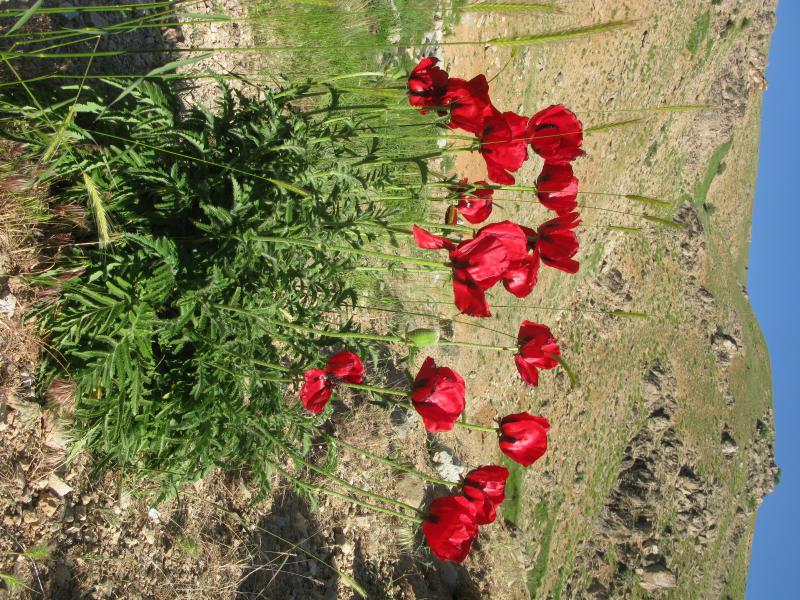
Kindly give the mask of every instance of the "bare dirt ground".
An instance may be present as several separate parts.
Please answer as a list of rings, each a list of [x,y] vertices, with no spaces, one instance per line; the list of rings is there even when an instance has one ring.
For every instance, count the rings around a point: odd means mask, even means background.
[[[435,562],[405,526],[336,500],[303,498],[278,481],[274,497],[260,500],[244,474],[211,474],[175,499],[152,508],[142,481],[112,473],[97,479],[87,456],[65,465],[69,434],[61,421],[69,406],[43,407],[33,399],[33,381],[39,349],[21,315],[32,298],[17,277],[35,267],[18,251],[21,240],[3,232],[3,271],[16,276],[4,279],[0,387],[0,572],[19,579],[17,590],[0,586],[0,598],[348,598],[356,596],[332,566],[356,579],[375,598],[743,598],[756,508],[773,481],[771,390],[766,349],[744,293],[764,69],[775,9],[772,0],[646,1],[583,0],[569,3],[566,13],[539,17],[465,14],[448,39],[490,39],[616,19],[632,21],[622,30],[567,43],[510,50],[460,46],[444,50],[444,64],[453,76],[492,75],[491,96],[498,107],[528,115],[552,103],[566,103],[590,126],[639,118],[637,123],[588,135],[576,171],[583,191],[643,194],[675,201],[672,207],[647,206],[620,198],[587,193],[582,196],[581,272],[573,277],[544,268],[536,291],[522,302],[499,290],[490,298],[496,315],[480,325],[513,335],[524,318],[549,324],[581,381],[573,390],[562,372],[545,372],[537,389],[523,387],[510,356],[440,349],[430,354],[462,373],[468,384],[467,420],[488,424],[505,414],[526,410],[546,416],[552,423],[548,456],[528,469],[512,468],[515,484],[497,522],[483,529],[472,556],[461,566]],[[376,453],[397,457],[440,477],[457,477],[463,468],[500,460],[495,440],[487,434],[460,431],[430,437],[414,415],[375,409],[362,398],[345,396],[330,431]],[[409,325],[438,324],[453,339],[509,343],[510,337],[468,325],[449,305],[448,282],[428,276],[428,285],[396,279],[392,285],[409,310],[438,313],[442,319],[408,318]],[[438,491],[398,472],[342,450],[338,474],[354,484],[418,505]],[[495,215],[534,226],[549,216],[530,196],[505,192]],[[485,173],[480,157],[461,154],[452,166],[458,174],[480,179]],[[534,156],[519,174],[518,183],[534,182],[541,163]],[[656,106],[710,104],[707,110],[654,112]],[[407,323],[382,316],[370,324],[378,333]],[[648,319],[615,318],[606,313],[613,309],[647,312]],[[680,222],[682,229],[661,226],[640,217],[644,213]],[[396,351],[386,372],[402,378],[402,355]],[[637,233],[608,230],[608,224],[642,228]]]

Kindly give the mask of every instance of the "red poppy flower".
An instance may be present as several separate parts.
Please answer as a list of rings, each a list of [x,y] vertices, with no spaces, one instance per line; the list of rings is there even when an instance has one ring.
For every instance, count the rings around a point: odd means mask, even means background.
[[[410,95],[409,99],[412,106],[424,107],[429,106],[443,106],[443,97],[447,89],[449,77],[447,72],[436,66],[439,61],[436,57],[426,57],[412,70],[407,83]],[[422,109],[420,113],[425,114],[429,111]]]
[[[560,164],[546,162],[537,180],[537,196],[542,205],[549,209],[554,211],[561,215],[574,211],[577,207],[578,179],[574,177],[572,168],[569,163]]]
[[[429,506],[428,514],[422,525],[423,533],[433,554],[440,560],[447,560],[460,563],[466,558],[478,533],[475,505],[463,495],[451,495],[434,499]]]
[[[515,461],[524,466],[528,466],[543,456],[547,449],[547,433],[550,427],[549,422],[544,418],[524,412],[505,416],[500,423],[500,447],[501,451]]]
[[[464,314],[483,317],[490,316],[490,310],[485,298],[485,291],[502,279],[509,265],[509,261],[505,247],[501,241],[493,237],[479,235],[474,239],[462,242],[457,245],[449,239],[432,234],[414,225],[413,234],[418,247],[426,249],[448,249],[453,273],[452,277],[453,283],[455,304]]]
[[[462,377],[452,369],[445,367],[437,367],[433,358],[427,357],[415,379],[412,390],[412,403],[415,409],[422,417],[426,430],[432,433],[452,430],[456,421],[465,408],[465,383]]]
[[[577,236],[573,230],[581,223],[578,212],[571,212],[548,221],[539,226],[537,233],[536,247],[539,252],[542,262],[552,267],[571,273],[576,273],[579,269],[579,263],[571,258],[578,252],[579,244]]]
[[[496,515],[496,508],[504,501],[506,481],[509,476],[508,470],[500,466],[483,466],[469,472],[463,482],[463,494],[475,504],[478,524],[482,525],[494,522]]]
[[[580,224],[579,212],[572,212],[544,222],[536,231],[527,227],[521,227],[528,237],[529,248],[535,249],[543,263],[569,273],[576,273],[579,269],[579,263],[571,258],[578,252],[579,242],[576,234],[572,230]]]
[[[475,189],[470,191],[466,185],[462,187],[464,191],[458,195],[459,201],[455,209],[470,223],[475,224],[483,222],[491,215],[493,206],[492,201],[494,190],[488,187],[488,182],[481,180],[474,183]],[[464,178],[460,183],[467,184],[468,179]]]
[[[528,140],[534,151],[548,162],[555,163],[567,163],[584,154],[580,147],[582,143],[583,135],[582,123],[578,120],[575,114],[561,105],[553,105],[535,114],[529,121],[527,131]]]
[[[505,246],[510,264],[503,276],[504,287],[511,293],[518,297],[525,297],[530,294],[538,279],[539,262],[538,251],[534,248],[533,254],[529,252],[528,236],[524,228],[510,221],[505,221],[485,226],[480,230],[478,235],[484,235],[491,236],[501,241]]]
[[[458,128],[479,136],[482,131],[486,117],[491,115],[494,110],[488,94],[488,83],[485,76],[481,74],[468,81],[458,78],[450,78],[447,84],[447,88],[443,96],[443,103],[450,107],[451,119],[449,123],[450,128]]]
[[[526,320],[522,322],[518,334],[519,353],[515,355],[515,362],[522,379],[530,386],[538,386],[538,369],[550,370],[556,367],[558,362],[553,355],[560,356],[560,348],[550,329],[545,325],[531,322]]]
[[[485,118],[483,128],[479,134],[480,145],[479,150],[486,163],[488,176],[490,180],[503,185],[512,185],[515,181],[514,177],[509,173],[517,171],[528,158],[525,134],[528,118],[511,112],[501,113],[495,110],[491,115]]]
[[[365,369],[359,357],[351,351],[342,351],[331,356],[328,360],[326,371],[343,381],[359,384],[363,382]]]
[[[333,389],[338,381],[359,384],[363,382],[364,368],[362,363],[358,356],[349,351],[343,351],[331,356],[328,361],[326,369],[309,369],[304,375],[304,382],[300,391],[301,402],[308,411],[314,414],[320,414],[324,409],[330,399]]]
[[[301,402],[308,411],[315,414],[319,414],[323,411],[331,396],[333,387],[332,383],[329,379],[326,370],[316,368],[306,371],[304,375],[304,383],[300,391]]]

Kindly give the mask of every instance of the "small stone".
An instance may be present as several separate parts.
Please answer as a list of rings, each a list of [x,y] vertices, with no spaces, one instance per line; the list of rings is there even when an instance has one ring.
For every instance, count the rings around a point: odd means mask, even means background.
[[[148,510],[148,516],[150,520],[157,524],[161,523],[161,514],[156,508],[152,507]]]
[[[640,577],[640,586],[647,591],[653,591],[659,589],[671,589],[677,587],[677,580],[674,574],[668,569],[660,564],[647,569]]]
[[[118,497],[118,502],[119,508],[123,510],[127,510],[130,506],[132,502],[132,498],[130,493],[128,489],[121,486],[119,490]]]
[[[64,497],[71,492],[73,488],[66,483],[61,478],[52,473],[48,481],[48,487],[55,493],[60,497]]]
[[[460,463],[449,449],[443,448],[432,456],[432,460],[438,473],[444,480],[448,481],[457,482],[460,478],[465,469],[464,465]]]
[[[355,518],[353,522],[358,527],[362,528],[366,528],[370,527],[374,522],[374,518],[370,515],[364,515]]]

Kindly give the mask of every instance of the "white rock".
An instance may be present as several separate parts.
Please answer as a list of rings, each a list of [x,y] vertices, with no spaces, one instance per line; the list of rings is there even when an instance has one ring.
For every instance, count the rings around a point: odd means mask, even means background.
[[[7,294],[4,298],[0,298],[0,313],[4,314],[9,317],[13,316],[16,306],[16,298],[11,294]]]
[[[48,487],[55,493],[60,497],[63,497],[71,492],[73,488],[66,483],[61,478],[52,473],[48,481]]]

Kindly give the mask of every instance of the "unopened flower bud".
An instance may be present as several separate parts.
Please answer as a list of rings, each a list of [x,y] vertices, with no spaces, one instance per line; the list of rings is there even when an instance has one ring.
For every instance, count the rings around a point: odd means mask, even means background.
[[[424,348],[437,345],[439,338],[439,333],[436,329],[420,328],[407,333],[406,337],[407,341],[419,348]]]

